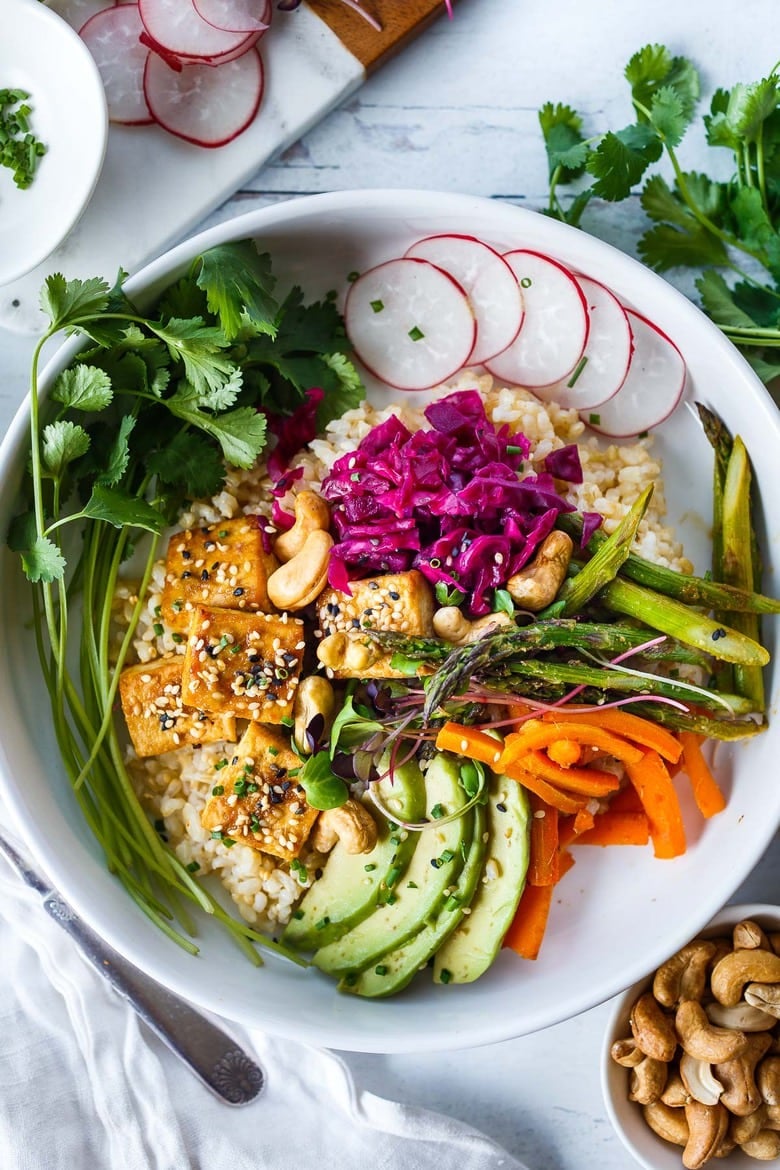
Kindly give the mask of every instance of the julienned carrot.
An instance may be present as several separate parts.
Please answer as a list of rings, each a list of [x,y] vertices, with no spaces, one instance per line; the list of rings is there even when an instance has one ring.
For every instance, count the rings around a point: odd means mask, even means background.
[[[522,895],[513,921],[503,941],[503,946],[510,948],[525,959],[537,959],[545,932],[552,901],[553,885],[535,886],[527,883]]]
[[[655,750],[647,749],[641,762],[637,764],[627,764],[626,769],[629,779],[637,790],[648,818],[655,857],[668,859],[681,855],[686,849],[685,833],[679,801],[664,761]]]
[[[568,767],[563,768],[556,764],[542,750],[530,750],[523,753],[516,761],[516,765],[525,770],[548,781],[556,787],[588,797],[602,797],[618,788],[620,781],[615,774],[591,768]],[[515,762],[505,764],[503,756],[499,767],[504,771]]]
[[[687,732],[680,732],[679,737],[682,747],[684,768],[690,780],[695,801],[699,810],[705,818],[710,818],[725,808],[726,801],[710,770],[701,750],[699,737],[695,733]]]
[[[646,845],[649,839],[649,824],[647,815],[643,812],[626,812],[609,809],[595,817],[593,827],[581,833],[573,839],[573,844],[606,846],[621,845]]]
[[[636,788],[630,783],[626,783],[625,786],[615,793],[609,799],[609,810],[617,812],[644,812],[644,807]]]
[[[593,827],[595,816],[585,808],[580,810],[574,817],[566,817],[564,821],[559,821],[559,846],[562,850],[575,841],[580,834]]]
[[[516,781],[564,814],[576,814],[584,805],[587,801],[570,793],[565,793],[546,781],[541,777],[532,773],[514,764],[503,770],[503,774]]]
[[[606,753],[623,762],[640,762],[642,757],[642,749],[629,741],[593,723],[570,721],[561,728],[553,722],[545,723],[538,720],[531,720],[524,724],[522,729],[507,737],[502,760],[508,761],[519,756],[524,750],[535,749],[543,749],[562,739],[595,748]]]
[[[560,850],[558,866],[558,881],[575,865],[575,859],[568,849]]]
[[[443,751],[447,751],[473,759],[493,767],[498,761],[501,755],[502,746],[499,740],[471,726],[464,725],[450,721],[444,724],[439,731],[436,740],[436,749]]]
[[[568,712],[563,709],[546,712],[541,718],[546,722],[561,724],[572,722],[592,723],[642,746],[653,748],[665,759],[672,763],[676,763],[680,757],[682,749],[677,739],[666,729],[648,720],[618,708],[600,709],[596,708],[591,711],[574,711]],[[568,729],[562,729],[564,734],[568,734]]]
[[[532,814],[530,832],[530,849],[528,875],[527,879],[530,884],[538,886],[553,885],[557,882],[559,875],[559,827],[559,811],[533,793],[529,796]]]
[[[580,762],[582,751],[580,744],[571,739],[565,738],[559,738],[549,745],[547,749],[548,757],[555,763],[563,767],[569,767]]]

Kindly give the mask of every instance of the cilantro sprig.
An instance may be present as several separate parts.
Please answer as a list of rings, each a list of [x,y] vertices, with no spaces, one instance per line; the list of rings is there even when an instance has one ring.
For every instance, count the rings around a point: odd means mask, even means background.
[[[331,300],[307,305],[299,288],[278,299],[270,259],[247,241],[222,245],[194,259],[189,271],[144,312],[131,302],[121,288],[96,279],[68,281],[58,273],[46,279],[40,302],[49,323],[34,352],[30,383],[30,452],[21,508],[7,537],[31,586],[36,642],[62,760],[87,822],[101,844],[109,865],[145,913],[182,946],[195,952],[186,905],[188,899],[218,918],[256,962],[258,957],[250,942],[277,945],[237,922],[208,894],[155,830],[134,794],[113,720],[118,685],[146,600],[162,533],[185,501],[216,494],[224,483],[227,466],[251,468],[266,445],[266,413],[291,414],[313,385],[324,388],[323,411],[338,414],[362,400],[363,388],[349,358],[342,320]],[[117,653],[111,632],[112,605],[121,566],[136,551],[142,568],[130,619]],[[60,332],[85,340],[75,360],[56,377],[45,404],[39,391],[39,364],[44,345]],[[78,622],[72,617],[76,599],[82,610]]]
[[[653,43],[635,52],[625,69],[634,117],[627,126],[586,137],[581,116],[570,105],[548,103],[538,112],[549,163],[549,215],[578,227],[593,198],[616,202],[627,199],[642,182],[640,202],[651,223],[637,244],[640,257],[658,272],[688,267],[700,272],[696,283],[704,310],[739,348],[766,383],[780,375],[780,63],[763,79],[717,90],[703,119],[707,145],[731,152],[734,172],[726,181],[685,169],[678,151],[695,117],[700,94],[699,74],[691,61]],[[664,157],[671,166],[671,182],[652,167]],[[568,208],[560,199],[560,189],[574,185],[575,195]]]

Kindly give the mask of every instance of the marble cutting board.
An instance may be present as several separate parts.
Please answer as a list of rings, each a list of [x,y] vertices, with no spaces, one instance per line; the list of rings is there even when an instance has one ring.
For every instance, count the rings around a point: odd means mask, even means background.
[[[443,0],[364,0],[364,6],[382,25],[381,33],[336,0],[309,0],[293,13],[275,12],[271,27],[260,44],[267,80],[262,104],[254,123],[234,142],[212,151],[181,141],[156,126],[136,127],[112,126],[101,178],[86,212],[66,240],[49,258],[22,278],[0,288],[0,325],[21,332],[40,332],[45,323],[38,306],[38,295],[45,276],[57,270],[72,277],[101,276],[113,282],[120,267],[132,272],[182,238],[266,164],[308,131],[319,119],[353,93],[367,77],[445,11]],[[95,11],[105,6],[104,0],[51,0],[51,6],[78,28]]]

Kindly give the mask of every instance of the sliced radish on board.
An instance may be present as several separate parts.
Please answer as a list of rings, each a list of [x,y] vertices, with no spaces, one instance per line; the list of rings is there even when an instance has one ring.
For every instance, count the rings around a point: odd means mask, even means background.
[[[236,32],[264,32],[270,24],[272,9],[271,0],[194,0],[194,5],[201,18],[214,27],[223,31]]]
[[[610,290],[595,280],[578,275],[577,280],[586,297],[589,319],[589,331],[585,350],[568,379],[556,386],[538,388],[538,396],[547,401],[555,401],[562,407],[583,410],[591,409],[604,403],[617,394],[627,375],[631,360],[633,345],[631,328],[624,308]]]
[[[510,267],[492,247],[473,237],[454,234],[430,236],[417,242],[406,252],[406,256],[426,260],[448,272],[465,289],[477,322],[477,335],[474,348],[468,359],[470,363],[481,364],[500,353],[512,343],[519,333],[523,317],[523,300],[518,283]]]
[[[649,320],[633,310],[626,310],[633,335],[634,349],[627,375],[618,393],[592,413],[583,413],[582,418],[601,434],[614,438],[632,437],[660,424],[670,415],[680,401],[685,385],[686,369],[683,357],[671,339]]]
[[[139,40],[143,27],[137,4],[124,3],[97,13],[81,28],[80,34],[96,62],[105,89],[109,118],[112,122],[133,125],[150,124],[153,120],[144,95],[144,70],[149,51]]]
[[[144,76],[144,91],[149,108],[154,118],[162,127],[178,137],[197,145],[210,148],[223,145],[239,135],[253,119],[261,101],[263,89],[263,69],[259,53],[253,49],[233,61],[215,67],[206,63],[184,65],[180,71],[173,70],[157,55],[149,53]]]
[[[139,0],[140,15],[149,37],[170,54],[181,57],[213,59],[232,53],[248,39],[246,32],[227,31],[216,28],[201,17],[196,10],[192,0]]]
[[[523,322],[516,340],[498,356],[486,363],[488,369],[497,379],[533,389],[559,382],[571,374],[583,353],[587,341],[589,324],[585,297],[574,275],[558,262],[531,250],[515,250],[504,255],[521,288],[525,306]]]
[[[385,383],[401,390],[422,390],[440,384],[461,369],[472,352],[476,335],[476,323],[466,292],[447,272],[422,259],[400,258],[382,264],[361,275],[351,287],[345,304],[345,323],[348,336],[359,358],[369,371]]]

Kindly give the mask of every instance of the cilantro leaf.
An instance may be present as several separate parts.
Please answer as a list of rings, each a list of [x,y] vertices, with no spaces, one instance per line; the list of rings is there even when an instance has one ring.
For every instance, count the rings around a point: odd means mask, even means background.
[[[618,201],[627,198],[635,184],[640,180],[651,163],[657,161],[662,152],[662,144],[656,132],[649,126],[637,123],[617,132],[607,132],[589,156],[587,169],[597,179],[593,186],[594,194],[609,201]]]
[[[169,409],[178,417],[190,423],[219,441],[226,461],[233,467],[250,468],[266,443],[266,417],[251,407],[242,407],[217,415],[210,415],[201,411],[195,403],[177,395],[168,400]]]
[[[129,438],[137,421],[133,415],[124,415],[121,419],[115,435],[110,445],[105,463],[97,478],[96,483],[107,486],[112,486],[118,483],[127,469],[130,457]]]
[[[126,526],[137,527],[153,533],[159,533],[164,525],[164,518],[159,511],[143,499],[116,488],[96,483],[89,499],[82,509],[82,515],[89,518],[106,522],[118,528]]]
[[[38,536],[32,542],[28,548],[21,551],[21,558],[24,571],[28,579],[33,583],[40,582],[49,583],[63,578],[66,565],[65,559],[57,546],[48,538],[44,536]]]
[[[684,114],[683,102],[676,90],[669,86],[662,86],[653,95],[650,108],[650,122],[662,137],[667,145],[673,147],[677,146],[682,139],[688,124]]]
[[[237,367],[233,367],[232,371],[226,381],[220,385],[216,385],[200,395],[199,399],[200,405],[214,411],[224,411],[234,404],[241,390],[243,382],[242,371]]]
[[[739,188],[731,202],[731,207],[741,239],[748,248],[763,253],[762,260],[775,278],[780,281],[780,236],[773,226],[765,209],[761,194],[757,188],[744,186]]]
[[[551,177],[559,166],[564,173],[562,181],[567,182],[579,176],[583,173],[589,149],[581,133],[582,119],[570,106],[559,103],[555,104],[548,102],[539,111],[539,120],[542,130],[548,158],[549,172]]]
[[[700,93],[700,83],[698,73],[692,63],[686,58],[673,56],[665,46],[657,44],[648,44],[632,56],[624,72],[624,76],[631,86],[633,100],[638,105],[640,120],[648,116],[642,111],[651,109],[656,94],[663,88],[674,90],[680,102],[680,115],[687,126],[693,116]]]
[[[40,297],[41,308],[50,321],[50,327],[52,331],[69,327],[77,320],[98,315],[106,310],[110,289],[106,282],[97,278],[66,281],[62,274],[56,273],[47,277]]]
[[[663,177],[657,174],[650,176],[647,180],[640,197],[641,206],[652,221],[671,223],[686,229],[696,222],[694,216],[681,200],[677,191],[672,191]]]
[[[224,336],[232,341],[238,335],[245,315],[256,331],[274,337],[277,329],[276,321],[279,306],[273,295],[275,279],[271,271],[271,260],[268,254],[258,252],[253,242],[246,240],[217,246],[202,255],[197,262],[197,285],[205,291],[209,309],[218,316]]]
[[[113,393],[110,379],[104,370],[83,363],[79,363],[61,372],[55,381],[51,398],[69,408],[84,411],[102,411],[112,402]]]
[[[44,427],[42,438],[42,454],[43,460],[50,473],[56,478],[60,477],[68,465],[85,454],[90,445],[90,438],[84,428],[68,420],[59,420]]]
[[[720,267],[728,264],[728,253],[720,239],[710,233],[695,219],[691,218],[690,226],[681,227],[666,223],[658,224],[645,233],[638,243],[638,251],[643,261],[661,273],[680,266],[707,266]]]
[[[205,325],[201,318],[186,319],[171,318],[163,325],[154,325],[154,332],[165,342],[172,357],[182,361],[186,376],[197,394],[205,395],[218,390],[234,376],[236,366],[222,351],[227,348],[227,342],[223,333],[217,328]]]
[[[316,421],[318,430],[323,430],[330,421],[339,417],[347,411],[360,405],[365,400],[365,389],[359,374],[352,362],[342,353],[324,354],[321,359],[334,376],[334,383],[322,388],[327,390],[318,408]]]
[[[709,271],[703,274],[696,282],[703,306],[715,323],[722,327],[739,328],[744,327],[753,328],[757,324],[752,318],[735,304],[732,293],[721,274]]]
[[[164,484],[173,486],[181,484],[189,497],[200,498],[213,496],[221,489],[225,478],[225,467],[218,451],[209,440],[197,433],[180,433],[172,441],[151,454],[146,465]]]

